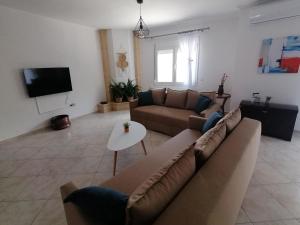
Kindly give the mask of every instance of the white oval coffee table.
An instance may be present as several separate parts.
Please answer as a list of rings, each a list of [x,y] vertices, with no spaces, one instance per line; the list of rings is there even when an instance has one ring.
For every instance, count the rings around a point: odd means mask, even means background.
[[[129,132],[124,132],[123,122],[120,122],[116,123],[113,129],[107,144],[107,148],[112,151],[114,151],[113,175],[115,176],[116,171],[117,155],[118,151],[121,151],[127,149],[131,147],[139,142],[141,142],[145,155],[147,155],[146,149],[143,140],[146,135],[146,128],[141,124],[133,121],[129,121],[130,126],[129,128]]]

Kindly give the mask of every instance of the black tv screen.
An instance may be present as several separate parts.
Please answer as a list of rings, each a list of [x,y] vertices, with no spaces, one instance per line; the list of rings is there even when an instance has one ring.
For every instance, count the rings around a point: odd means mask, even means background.
[[[30,97],[35,97],[59,93],[72,91],[72,86],[69,68],[65,67],[60,68],[36,68],[24,69],[24,78],[28,93]]]

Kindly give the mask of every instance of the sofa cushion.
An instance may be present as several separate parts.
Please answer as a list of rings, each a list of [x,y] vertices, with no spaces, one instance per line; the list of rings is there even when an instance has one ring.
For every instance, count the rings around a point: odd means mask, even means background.
[[[225,115],[223,119],[218,122],[221,123],[225,122],[227,129],[227,133],[233,132],[231,131],[238,125],[241,120],[241,113],[240,108],[236,108],[236,109],[231,111],[226,115]]]
[[[183,109],[185,108],[185,104],[186,100],[187,92],[186,90],[181,91],[177,90],[173,90],[168,88],[166,97],[165,106],[177,108],[181,108]]]
[[[154,221],[187,182],[192,177],[195,172],[195,160],[192,146],[185,149],[172,157],[161,167],[143,182],[129,197],[127,208],[127,224],[134,225],[145,225],[152,224]]]
[[[199,169],[204,163],[214,152],[224,139],[225,139],[226,135],[226,127],[225,123],[222,123],[218,124],[200,137],[196,142],[195,146],[194,146],[196,162],[196,168]]]
[[[73,202],[81,210],[83,214],[96,224],[116,225],[120,225],[125,224],[126,220],[126,207],[128,200],[128,196],[122,193],[113,190],[108,188],[98,187],[88,187],[76,190],[69,195],[64,199],[64,203]]]
[[[215,103],[216,101],[216,92],[212,91],[214,92],[200,92],[200,95],[206,96],[210,98],[212,101],[212,103]]]
[[[209,97],[200,95],[198,98],[197,103],[194,109],[196,113],[197,112],[199,114],[203,111],[207,109],[210,105],[212,100]]]
[[[144,106],[135,108],[132,113],[134,114],[135,118],[140,120],[147,121],[152,121],[162,123],[162,121],[165,125],[172,126],[176,125],[177,126],[184,129],[188,127],[188,122],[190,114],[191,115],[199,116],[197,113],[191,110],[181,109],[155,105],[150,105],[152,106]]]
[[[205,133],[216,125],[222,118],[222,114],[218,112],[213,112],[208,118],[204,124],[202,128],[202,133]]]
[[[186,104],[185,108],[187,109],[194,110],[198,101],[199,97],[200,97],[200,93],[197,91],[188,89],[187,92],[187,97]]]
[[[185,129],[174,137],[169,139],[165,142],[158,146],[152,149],[154,150],[144,158],[135,163],[127,168],[123,170],[118,174],[110,179],[102,183],[101,186],[107,187],[118,191],[130,195],[144,182],[146,178],[150,176],[160,168],[165,165],[166,162],[178,154],[182,152],[182,149],[185,149],[195,143],[196,141],[201,135],[200,131],[189,129]]]
[[[153,104],[158,105],[164,105],[166,94],[166,89],[164,88],[160,88],[162,89],[151,89],[152,92]]]
[[[153,103],[152,93],[150,89],[149,91],[141,92],[138,93],[138,105],[141,106],[152,105]]]

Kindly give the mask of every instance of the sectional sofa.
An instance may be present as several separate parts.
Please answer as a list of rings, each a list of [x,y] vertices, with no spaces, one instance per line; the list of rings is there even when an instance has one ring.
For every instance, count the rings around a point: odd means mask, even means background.
[[[200,92],[193,90],[176,90],[166,89],[152,89],[153,104],[145,106],[139,106],[138,99],[130,103],[130,116],[132,121],[138,122],[142,124],[148,129],[160,132],[172,136],[176,135],[188,127],[189,115],[198,116],[202,117],[207,118],[212,112],[221,111],[221,106],[216,103],[216,92]],[[210,106],[199,114],[194,111],[198,99],[200,95],[208,96],[211,100]]]
[[[241,119],[239,109],[228,114],[213,128],[204,134],[199,131],[205,120],[200,117],[190,116],[189,121],[189,127],[160,146],[144,159],[129,167],[114,177],[99,185],[119,191],[128,195],[129,199],[126,210],[126,223],[119,225],[169,225],[234,225],[246,191],[255,166],[261,135],[261,125],[258,121],[246,118]],[[64,206],[68,225],[93,225],[89,221],[73,203],[65,203]],[[63,199],[78,188],[72,182],[61,187],[61,193]]]

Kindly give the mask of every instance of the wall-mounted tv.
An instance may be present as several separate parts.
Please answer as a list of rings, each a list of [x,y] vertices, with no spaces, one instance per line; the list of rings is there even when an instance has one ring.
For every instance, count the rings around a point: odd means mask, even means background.
[[[35,97],[59,93],[72,91],[72,86],[69,68],[65,67],[59,68],[34,68],[24,69],[24,78],[28,93],[29,97]]]

